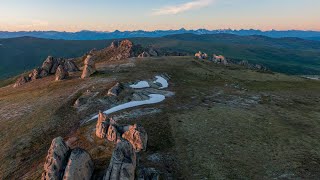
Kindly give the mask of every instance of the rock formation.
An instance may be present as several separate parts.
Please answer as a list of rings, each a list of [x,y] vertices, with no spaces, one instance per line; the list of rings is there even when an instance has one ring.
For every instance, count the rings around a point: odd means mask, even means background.
[[[53,140],[51,146],[48,152],[44,166],[44,171],[42,175],[42,180],[63,180],[61,179],[68,180],[76,180],[81,179],[90,180],[94,169],[94,165],[91,157],[85,150],[78,148],[71,150],[69,146],[63,141],[62,137],[58,137]]]
[[[98,117],[98,121],[96,125],[96,136],[100,138],[106,138],[107,136],[108,129],[110,124],[110,122],[108,122],[107,116],[100,111]]]
[[[136,163],[136,154],[131,144],[127,141],[123,140],[119,140],[113,153],[111,159],[109,166],[105,175],[102,180],[134,180],[135,175]]]
[[[61,65],[59,65],[56,71],[55,76],[55,81],[57,81],[62,80],[67,78],[69,74],[68,75],[68,71]]]
[[[52,74],[56,74],[56,79],[58,78],[59,80],[63,79],[67,76],[68,72],[72,72],[77,71],[79,70],[73,60],[66,60],[62,58],[55,58],[51,56],[48,56],[40,68],[37,68],[32,71],[28,76],[29,77],[20,77],[13,86],[13,87],[17,87],[22,85],[30,81],[46,77]],[[61,67],[58,73],[58,66],[62,66],[64,70],[62,71]]]
[[[154,50],[154,49],[150,47],[148,53],[150,56],[154,57],[158,56],[158,52]]]
[[[61,179],[62,179],[64,170],[68,159],[69,153],[69,148],[65,143],[62,138],[63,137],[58,137],[54,139],[53,139],[44,165],[44,172],[42,175],[42,180]]]
[[[92,56],[90,55],[88,55],[84,61],[84,67],[81,77],[83,79],[90,77],[92,74],[96,72],[95,63],[95,62]]]
[[[116,83],[113,87],[108,90],[108,94],[106,95],[111,96],[118,96],[121,91],[123,91],[124,87],[121,83]]]
[[[72,150],[71,154],[68,161],[67,166],[64,173],[63,180],[80,180],[78,179],[86,180],[90,180],[94,170],[94,165],[92,159],[88,153],[84,150],[79,148],[74,148],[76,149]]]
[[[146,132],[144,128],[140,125],[135,124],[131,126],[129,126],[129,130],[123,133],[122,138],[123,138],[130,142],[135,150],[135,151],[139,152],[142,150],[144,150],[145,151],[147,147],[147,143],[148,137]]]
[[[20,86],[28,82],[29,81],[29,77],[21,76],[21,77],[17,79],[13,86],[15,88]]]
[[[224,56],[220,55],[213,54],[212,62],[213,61],[215,63],[219,64],[228,65],[228,61],[227,60]]]
[[[208,57],[209,56],[205,53],[203,53],[200,51],[194,55],[196,57],[194,58],[201,59],[207,59]]]
[[[150,54],[144,51],[144,52],[139,55],[138,58],[150,57]]]

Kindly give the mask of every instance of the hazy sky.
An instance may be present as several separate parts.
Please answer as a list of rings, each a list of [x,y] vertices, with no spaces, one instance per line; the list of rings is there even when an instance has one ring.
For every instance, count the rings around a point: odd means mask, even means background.
[[[215,29],[224,29],[228,28],[235,29],[260,29],[265,30],[276,29],[280,30],[289,29],[316,30],[320,30],[320,0],[151,0],[44,0],[0,0],[0,31],[7,30],[11,31],[28,30],[51,30],[68,31],[91,30],[105,31],[124,30],[133,30],[178,29],[183,27],[187,29],[196,29],[200,28]]]

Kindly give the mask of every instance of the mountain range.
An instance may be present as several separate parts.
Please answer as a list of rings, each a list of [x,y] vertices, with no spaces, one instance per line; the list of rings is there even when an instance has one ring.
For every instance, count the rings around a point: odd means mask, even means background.
[[[85,30],[77,32],[73,32],[45,31],[18,31],[14,32],[4,31],[0,31],[0,38],[12,38],[28,36],[33,37],[49,39],[77,40],[95,40],[112,39],[123,38],[146,37],[161,37],[169,35],[181,34],[190,33],[198,35],[209,34],[216,34],[225,33],[243,36],[254,35],[261,35],[269,37],[277,38],[288,37],[294,37],[306,39],[311,40],[320,40],[320,31],[306,31],[296,30],[276,31],[278,30],[264,31],[251,29],[245,30],[234,30],[230,29],[218,30],[211,30],[203,29],[191,30],[187,30],[183,28],[177,30],[167,30],[145,31],[141,30],[133,31],[121,31],[117,30],[113,32],[91,31]]]

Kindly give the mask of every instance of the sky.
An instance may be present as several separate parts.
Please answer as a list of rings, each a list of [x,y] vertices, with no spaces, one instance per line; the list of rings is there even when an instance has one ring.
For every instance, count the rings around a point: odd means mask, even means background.
[[[156,0],[50,0],[0,0],[0,31],[22,31],[45,30],[67,31],[72,32],[83,30],[108,31],[121,30],[119,31],[131,30],[145,30],[149,31],[156,30],[181,29],[179,28],[194,29],[204,28],[209,30],[218,29],[234,29],[287,30],[291,29],[304,30],[315,30],[320,31],[320,0]]]

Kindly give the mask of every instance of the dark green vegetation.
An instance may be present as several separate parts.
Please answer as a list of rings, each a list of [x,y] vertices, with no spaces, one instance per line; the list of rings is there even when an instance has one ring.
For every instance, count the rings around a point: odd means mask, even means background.
[[[281,38],[277,39],[261,36],[239,36],[228,34],[202,35],[185,34],[180,35],[174,35],[161,38],[132,38],[131,40],[137,44],[141,44],[145,46],[151,45],[161,49],[166,50],[188,53],[192,55],[199,50],[207,52],[211,57],[213,53],[225,55],[227,57],[237,60],[247,60],[252,63],[262,64],[274,71],[290,74],[320,74],[320,42],[295,38]],[[0,78],[12,76],[41,65],[44,59],[49,55],[60,57],[76,57],[80,56],[94,48],[101,49],[109,45],[112,40],[88,41],[75,41],[55,40],[39,39],[27,37],[22,38],[8,39],[0,39]]]
[[[93,142],[87,139],[91,136],[95,137],[94,133],[95,121],[85,126],[79,126],[79,121],[99,110],[102,107],[91,108],[84,114],[78,114],[72,106],[75,100],[80,94],[93,87],[101,89],[105,92],[116,82],[130,82],[152,78],[158,74],[166,73],[171,77],[169,89],[177,94],[158,104],[145,106],[162,109],[161,113],[134,118],[122,123],[131,123],[140,122],[145,128],[149,135],[148,150],[140,155],[141,163],[173,174],[174,179],[317,179],[320,175],[320,93],[320,82],[276,73],[262,73],[248,70],[238,66],[225,67],[206,61],[195,60],[191,57],[162,57],[164,58],[140,59],[117,62],[112,64],[134,63],[136,66],[121,66],[115,72],[109,63],[102,62],[97,65],[99,72],[93,77],[86,80],[79,79],[80,73],[73,75],[69,80],[58,82],[53,82],[53,77],[48,77],[34,81],[15,89],[8,87],[0,88],[1,105],[0,120],[0,162],[0,178],[9,179],[20,179],[24,178],[39,179],[47,150],[50,145],[52,138],[58,136],[79,138],[75,144],[89,151],[94,159],[96,167],[101,171],[108,164],[112,150],[111,143],[93,138]],[[155,164],[149,161],[147,157],[155,152],[174,161],[166,161]],[[129,113],[132,108],[124,111]]]

